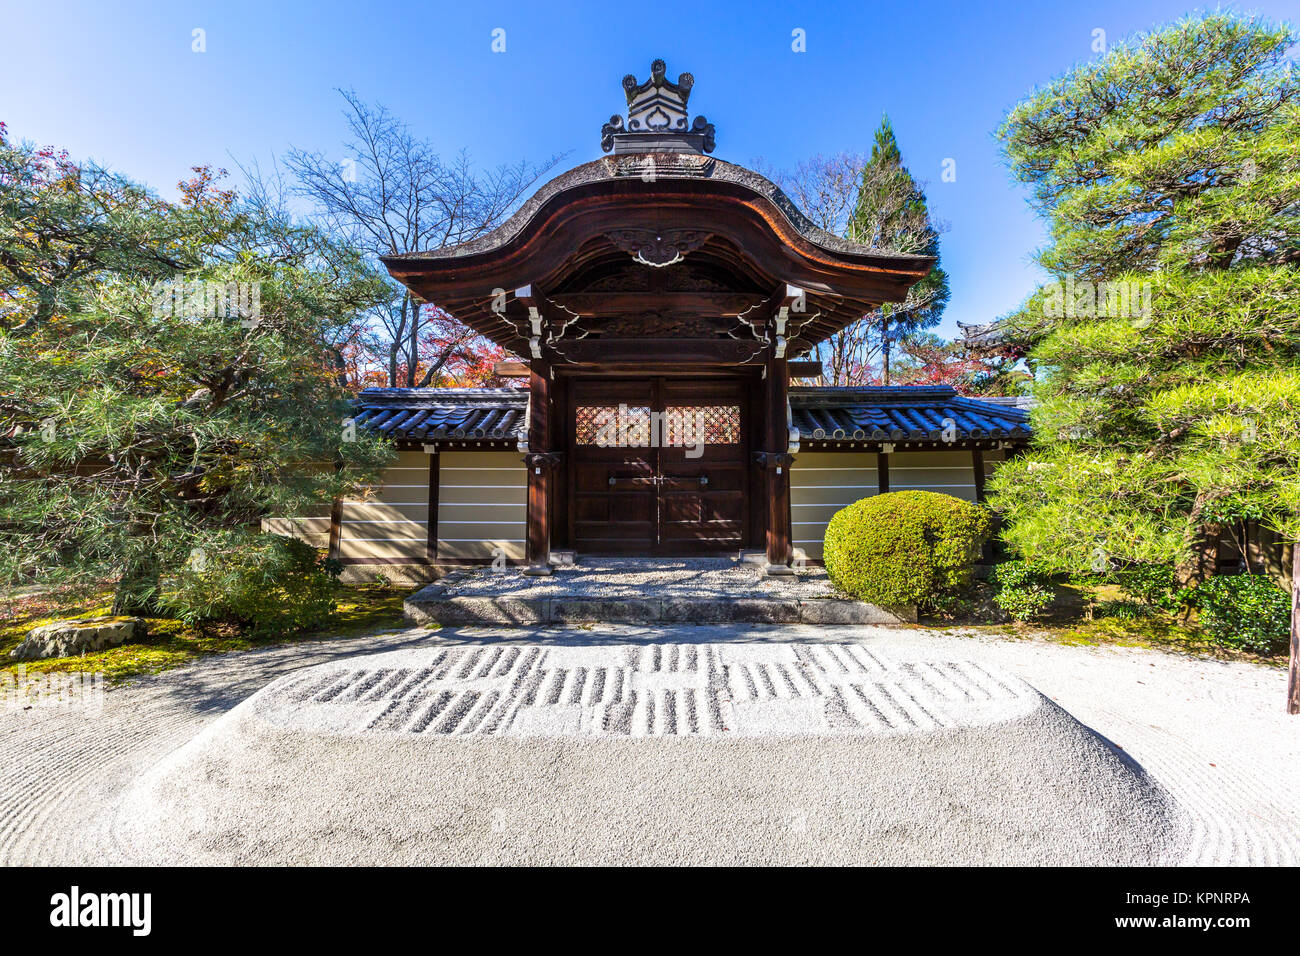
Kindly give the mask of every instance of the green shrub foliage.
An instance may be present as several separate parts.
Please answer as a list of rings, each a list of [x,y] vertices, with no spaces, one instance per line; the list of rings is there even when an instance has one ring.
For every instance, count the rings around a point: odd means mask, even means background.
[[[0,460],[0,586],[69,587],[93,594],[112,585],[115,613],[152,613],[163,578],[184,579],[190,556],[244,529],[256,529],[265,517],[307,514],[373,484],[393,452],[385,439],[352,423],[353,397],[339,380],[348,363],[339,343],[351,340],[390,295],[390,287],[358,248],[291,218],[267,202],[214,189],[214,172],[200,168],[176,205],[109,171],[9,141],[0,129],[0,435],[7,436]],[[268,562],[286,560],[283,549],[260,545],[252,552]]]
[[[189,624],[217,620],[240,623],[254,636],[278,636],[325,624],[335,609],[336,563],[323,561],[315,550],[300,540],[272,534],[230,532],[211,535],[191,552],[189,560],[176,572],[162,581],[159,604]]]
[[[1151,608],[1173,613],[1181,609],[1183,603],[1173,566],[1150,563],[1137,563],[1113,572],[1113,580],[1131,598]]]
[[[831,520],[825,533],[823,558],[832,583],[851,596],[883,606],[916,605],[929,608],[940,596],[968,584],[975,561],[990,531],[990,518],[984,508],[948,495],[922,491],[900,491],[862,499],[838,511]]]
[[[1008,561],[998,566],[994,572],[994,578],[1000,589],[993,599],[999,607],[1014,619],[1022,621],[1030,620],[1038,616],[1052,600],[1053,593],[1047,576],[1031,564],[1021,561]]]
[[[1265,653],[1281,651],[1289,641],[1291,597],[1266,576],[1244,574],[1211,578],[1185,592],[1187,603],[1199,612],[1199,625],[1212,642],[1221,646]]]
[[[1300,75],[1288,57],[1299,36],[1292,27],[1218,10],[1186,19],[1120,43],[1033,92],[1010,112],[998,135],[1015,178],[1029,187],[1049,229],[1049,241],[1036,257],[1052,279],[999,324],[1004,337],[1029,351],[1036,374],[1033,449],[1002,466],[989,483],[990,504],[1003,517],[1005,542],[1023,557],[1060,573],[1134,562],[1178,567],[1183,583],[1199,579],[1218,526],[1250,519],[1290,541],[1300,537],[1300,275],[1299,187],[1295,145],[1300,136]]]

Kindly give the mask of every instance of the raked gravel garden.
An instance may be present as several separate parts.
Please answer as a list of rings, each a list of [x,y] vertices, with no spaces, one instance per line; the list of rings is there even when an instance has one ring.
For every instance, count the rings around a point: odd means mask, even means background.
[[[564,628],[387,629],[383,633],[231,652],[122,682],[78,701],[10,700],[0,717],[0,862],[23,863],[560,862],[1296,864],[1300,858],[1300,741],[1278,702],[1285,675],[1275,667],[1132,647],[1090,646],[921,627],[681,626],[605,625]]]

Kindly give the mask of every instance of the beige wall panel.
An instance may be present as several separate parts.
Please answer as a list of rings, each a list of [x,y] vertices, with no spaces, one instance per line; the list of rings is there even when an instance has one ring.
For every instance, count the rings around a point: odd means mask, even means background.
[[[526,532],[527,498],[527,474],[518,452],[442,452],[439,469],[438,560],[492,559],[499,548],[511,560],[522,559]]]
[[[388,469],[405,468],[412,468],[418,470],[426,470],[428,465],[428,454],[422,451],[412,450],[399,451],[395,458],[391,460],[387,466]]]
[[[924,468],[932,467],[963,468],[970,470],[973,466],[973,452],[968,449],[955,449],[951,451],[898,451],[891,454],[890,459],[891,476],[895,468]]]
[[[340,536],[340,557],[346,559],[365,557],[384,558],[424,558],[427,545],[428,481],[428,456],[422,452],[402,451],[383,472],[380,484],[372,488],[369,496],[347,500],[343,503]]]
[[[412,481],[408,483],[386,483],[375,488],[369,496],[347,499],[348,503],[381,504],[427,504],[429,496],[427,472],[422,482]]]
[[[975,501],[975,481],[973,455],[970,450],[961,449],[950,451],[898,452],[890,456],[889,483],[891,491],[921,490],[950,495],[969,501]]]
[[[526,505],[527,491],[525,482],[521,482],[516,486],[499,487],[474,485],[459,487],[449,487],[444,484],[440,485],[439,504],[468,504],[472,505],[493,504]]]
[[[439,521],[438,534],[440,539],[454,540],[521,539],[525,538],[525,526],[523,522],[448,522]]]
[[[804,453],[797,455],[790,471],[792,539],[793,545],[811,559],[820,559],[826,525],[834,514],[846,505],[878,493],[879,487],[877,456],[874,452],[848,451]]]
[[[838,507],[874,495],[878,493],[878,483],[865,486],[835,487],[814,487],[792,488],[792,507],[803,505],[833,505]]]
[[[409,521],[423,525],[428,515],[427,494],[425,501],[418,504],[395,504],[375,501],[367,502],[350,501],[344,502],[342,510],[343,522],[348,523],[363,521]]]
[[[339,556],[344,559],[371,558],[385,559],[390,558],[409,558],[424,559],[426,551],[425,539],[402,541],[372,541],[353,538],[342,542]]]
[[[798,504],[792,503],[792,524],[797,527],[812,524],[820,524],[823,528],[835,513],[853,502],[818,505]]]
[[[303,541],[313,548],[324,549],[329,547],[330,522],[329,511],[327,507],[312,509],[313,515],[308,517],[288,518],[273,517],[261,519],[261,531],[296,538]]]
[[[493,559],[498,548],[504,553],[507,560],[514,561],[523,560],[525,552],[524,542],[509,540],[479,541],[445,541],[440,539],[438,543],[438,556],[440,560]]]
[[[345,522],[342,527],[342,539],[344,543],[360,539],[387,539],[403,541],[412,540],[427,541],[427,527],[422,523],[411,522],[395,523],[367,522]]]
[[[522,526],[526,521],[526,503],[455,503],[445,504],[439,501],[439,524],[463,522],[494,522],[515,523]]]

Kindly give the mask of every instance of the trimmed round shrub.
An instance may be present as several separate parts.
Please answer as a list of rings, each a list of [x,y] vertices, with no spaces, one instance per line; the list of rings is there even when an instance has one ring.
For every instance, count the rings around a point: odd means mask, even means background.
[[[915,605],[929,608],[938,597],[966,585],[992,525],[986,509],[952,496],[924,491],[899,491],[862,499],[838,511],[829,522],[824,538],[823,559],[832,582],[850,596],[882,606]]]

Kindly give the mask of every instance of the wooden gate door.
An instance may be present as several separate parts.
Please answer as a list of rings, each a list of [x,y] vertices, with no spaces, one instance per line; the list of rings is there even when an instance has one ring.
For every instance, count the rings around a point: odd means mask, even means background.
[[[577,551],[596,554],[683,555],[734,551],[747,546],[748,510],[748,458],[743,417],[746,403],[741,381],[657,379],[575,380],[569,390],[569,540]]]

